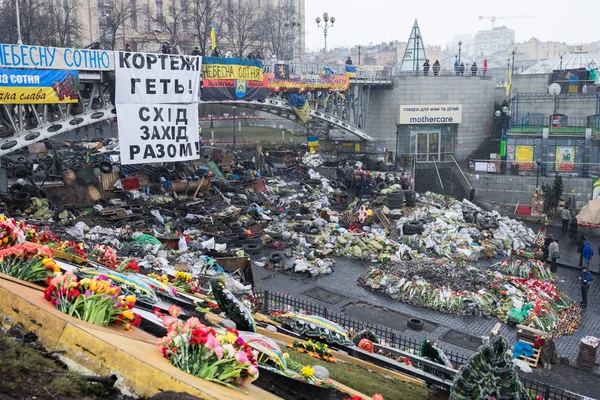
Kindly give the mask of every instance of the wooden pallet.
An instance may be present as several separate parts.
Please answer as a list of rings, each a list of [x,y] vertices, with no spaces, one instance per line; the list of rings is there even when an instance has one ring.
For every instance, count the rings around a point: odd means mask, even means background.
[[[526,362],[529,366],[533,368],[537,368],[539,361],[541,353],[541,349],[539,348],[534,347],[534,343],[527,340],[521,338],[519,341],[525,343],[530,344],[533,349],[534,353],[532,357],[520,356],[518,358]]]

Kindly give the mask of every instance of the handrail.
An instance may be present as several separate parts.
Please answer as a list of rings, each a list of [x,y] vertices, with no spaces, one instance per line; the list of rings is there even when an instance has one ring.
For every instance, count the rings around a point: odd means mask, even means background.
[[[470,183],[470,182],[466,177],[466,176],[460,167],[453,155],[451,155],[451,157],[455,164],[458,169],[466,182],[470,189],[473,189],[473,187]]]
[[[444,187],[439,170],[437,166],[437,162],[434,161],[433,164],[437,173],[438,178],[441,186],[442,192],[444,189]]]

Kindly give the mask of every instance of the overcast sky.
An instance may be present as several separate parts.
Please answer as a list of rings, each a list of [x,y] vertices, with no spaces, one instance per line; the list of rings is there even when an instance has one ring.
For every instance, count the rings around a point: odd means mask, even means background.
[[[551,40],[570,43],[576,43],[600,41],[600,0],[494,0],[320,0],[306,0],[306,36],[307,46],[311,49],[319,49],[323,47],[323,31],[316,26],[315,17],[326,11],[337,19],[334,25],[328,32],[328,48],[361,44],[388,42],[394,40],[407,41],[415,19],[417,18],[425,45],[444,45],[451,40],[453,34],[471,33],[475,34],[478,30],[491,29],[491,22],[487,20],[479,20],[478,16],[537,16],[537,18],[509,18],[496,20],[496,27],[504,25],[516,31],[516,42],[524,42],[533,36],[543,41]]]

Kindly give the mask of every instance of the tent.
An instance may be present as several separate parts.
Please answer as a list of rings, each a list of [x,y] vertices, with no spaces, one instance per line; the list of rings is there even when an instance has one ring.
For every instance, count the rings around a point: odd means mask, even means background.
[[[587,205],[583,208],[577,216],[578,223],[591,224],[596,225],[600,225],[600,199],[596,199],[589,201]]]

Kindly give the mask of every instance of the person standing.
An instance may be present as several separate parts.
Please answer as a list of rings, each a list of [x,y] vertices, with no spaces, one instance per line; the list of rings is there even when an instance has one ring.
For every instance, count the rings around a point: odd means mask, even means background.
[[[571,239],[571,244],[572,244],[577,240],[578,228],[578,222],[577,217],[573,214],[569,227],[569,236]]]
[[[550,257],[551,259],[551,272],[556,274],[557,270],[557,266],[556,262],[557,258],[559,258],[560,254],[559,253],[559,249],[558,240],[556,240],[551,243],[550,244],[548,248]]]
[[[166,42],[163,42],[161,49],[162,54],[171,54],[171,45],[169,41],[164,41]]]
[[[569,222],[571,219],[571,214],[568,208],[565,207],[561,213],[562,223],[562,231],[566,233],[567,231],[568,233]]]
[[[465,71],[465,66],[463,62],[461,62],[459,68],[459,72],[460,76],[463,76]]]
[[[586,237],[583,233],[575,242],[576,247],[578,252],[580,256],[579,263],[579,267],[583,267],[583,254],[582,252],[588,239]]]
[[[423,72],[425,76],[428,76],[430,68],[430,64],[428,58],[423,65]]]
[[[542,250],[543,250],[543,260],[546,261],[548,260],[549,254],[549,248],[550,244],[554,241],[554,238],[552,234],[549,234],[551,235],[546,236]]]
[[[476,77],[477,73],[478,68],[476,63],[474,62],[471,67],[471,75]]]
[[[454,71],[456,76],[459,76],[459,70],[460,66],[458,62],[458,60],[456,60],[454,64]]]
[[[587,266],[584,266],[578,277],[581,285],[581,291],[582,297],[581,306],[586,308],[587,304],[587,296],[590,286],[591,282],[593,279],[591,274],[589,271]]]
[[[198,46],[195,46],[191,54],[193,56],[200,56],[201,54],[201,52]]]
[[[589,241],[588,241],[582,251],[582,255],[584,259],[585,264],[584,265],[585,267],[589,267],[589,265],[590,261],[594,254],[593,250]]]
[[[436,60],[433,65],[432,67],[434,76],[438,76],[441,68],[441,66],[439,62],[439,60]]]

